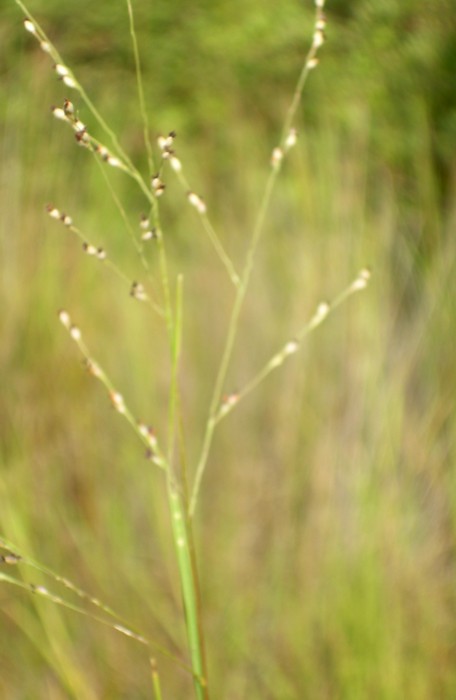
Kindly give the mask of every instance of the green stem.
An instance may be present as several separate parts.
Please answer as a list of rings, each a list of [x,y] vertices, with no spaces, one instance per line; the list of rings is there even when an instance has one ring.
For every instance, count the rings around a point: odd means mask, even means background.
[[[208,696],[206,667],[197,570],[192,531],[187,516],[185,486],[183,496],[176,482],[174,466],[175,442],[176,438],[181,439],[179,428],[180,415],[178,377],[182,332],[183,278],[180,274],[177,281],[176,302],[173,331],[171,342],[172,363],[168,430],[169,434],[167,480],[168,498],[171,515],[173,534],[183,595],[187,632],[196,692],[198,700],[207,700]]]
[[[168,497],[171,513],[173,534],[181,582],[191,663],[194,674],[195,692],[198,700],[209,700],[206,665],[198,599],[198,587],[193,564],[191,536],[191,531],[188,527],[182,498],[171,475],[168,473]]]
[[[251,236],[241,280],[237,287],[235,299],[229,323],[225,346],[216,379],[208,415],[201,453],[196,471],[189,509],[189,516],[193,516],[196,508],[198,497],[216,425],[216,418],[239,326],[239,319],[250,279],[256,252],[263,230],[272,195],[282,164],[282,156],[272,167],[268,177],[255,224]],[[284,120],[279,147],[283,157],[286,148],[286,140],[294,120],[311,67],[311,62],[316,56],[318,45],[313,40],[298,78],[292,98]],[[317,5],[316,20],[321,16],[321,10]]]

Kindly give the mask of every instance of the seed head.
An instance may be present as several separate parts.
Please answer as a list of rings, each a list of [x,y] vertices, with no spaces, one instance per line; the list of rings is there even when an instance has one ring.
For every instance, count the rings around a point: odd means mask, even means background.
[[[62,213],[61,217],[60,218],[63,224],[68,227],[72,226],[73,222],[72,217],[66,214]]]
[[[118,158],[108,154],[106,158],[106,162],[113,167],[121,167],[122,163],[121,162]]]
[[[71,325],[70,329],[70,334],[73,339],[77,342],[81,340],[82,335],[80,329],[75,325]]]
[[[65,85],[70,88],[73,89],[77,87],[77,85],[75,81],[71,76],[67,75],[65,75],[62,80]]]
[[[319,304],[316,311],[315,316],[316,319],[321,320],[327,316],[330,310],[330,306],[328,302],[324,301]]]
[[[143,286],[141,283],[134,281],[130,289],[130,296],[140,301],[144,301],[147,300],[147,295]]]
[[[291,128],[285,141],[285,146],[287,150],[291,148],[296,144],[297,140],[297,132],[295,128]]]
[[[119,413],[124,414],[126,409],[123,397],[120,393],[115,391],[110,391],[109,396],[113,406]]]
[[[83,129],[77,130],[75,134],[76,141],[81,145],[84,146],[88,146],[86,145],[90,143],[90,137],[88,133],[84,127]]]
[[[91,256],[93,256],[97,255],[97,248],[93,245],[89,243],[85,242],[84,242],[82,246],[85,253]]]
[[[148,217],[144,215],[141,216],[140,224],[140,228],[143,230],[147,230],[150,226],[150,222]]]
[[[313,39],[313,46],[314,48],[318,48],[322,46],[325,38],[323,32],[318,27],[314,34]]]
[[[177,157],[173,155],[170,159],[170,164],[172,168],[175,172],[179,172],[182,170],[182,166],[181,162]]]
[[[158,238],[157,237],[157,232],[155,228],[155,227],[142,233],[141,238],[143,241],[147,241]]]
[[[0,557],[0,561],[4,562],[5,564],[12,565],[19,563],[22,559],[23,558],[19,555],[12,552],[7,552],[7,553],[3,555]]]
[[[307,68],[310,70],[314,69],[318,64],[319,62],[318,58],[314,57],[307,61]]]
[[[239,400],[239,396],[237,392],[233,392],[229,394],[225,396],[224,395],[223,402],[224,406],[229,407],[233,407],[238,401]]]
[[[287,343],[286,344],[284,348],[284,352],[286,355],[290,355],[296,353],[299,348],[299,344],[296,340],[292,340]]]
[[[147,440],[151,448],[155,448],[157,445],[157,440],[154,429],[150,426],[147,425],[141,421],[138,421],[138,427],[139,431],[143,437]]]
[[[283,158],[283,151],[280,147],[276,147],[275,149],[274,147],[271,157],[271,163],[273,167],[277,167],[281,162]]]
[[[98,259],[102,261],[106,259],[107,258],[107,254],[105,250],[101,247],[99,247],[96,252],[96,255]]]
[[[102,372],[99,366],[90,358],[85,358],[84,363],[85,366],[88,372],[88,373],[97,378],[99,378],[102,376]]]
[[[70,73],[67,67],[62,64],[55,64],[54,68],[58,76],[62,77],[69,76]]]
[[[359,274],[356,280],[352,283],[351,288],[353,291],[360,290],[364,289],[367,285],[371,275],[370,271],[365,267]]]
[[[151,181],[152,188],[156,191],[161,188],[163,184],[160,178],[159,174],[157,174],[152,176]]]
[[[30,33],[34,35],[36,35],[37,32],[36,28],[34,24],[30,19],[26,18],[24,21],[24,28]]]
[[[203,199],[193,192],[189,192],[187,195],[189,203],[195,208],[196,208],[199,213],[202,214],[206,213],[207,209],[206,205]]]
[[[109,161],[108,160],[110,156],[109,152],[106,147],[99,145],[97,145],[95,150],[100,156],[102,160],[107,161]]]
[[[32,590],[37,593],[44,595],[49,595],[49,591],[48,590],[45,586],[41,585],[36,585],[32,584]]]
[[[77,119],[72,123],[73,129],[77,132],[82,132],[86,131],[86,127],[83,123],[83,122]],[[64,107],[65,114],[69,114],[68,113]],[[72,102],[68,103],[72,106]],[[74,108],[73,106],[73,110],[74,112]]]
[[[50,204],[46,205],[46,209],[50,217],[57,220],[61,218],[62,214],[61,213],[57,208]]]
[[[69,99],[65,99],[64,102],[63,108],[65,113],[65,115],[69,116],[74,115],[75,111],[74,105]]]
[[[51,110],[54,116],[58,119],[67,121],[67,116],[64,110],[64,109],[53,106],[52,108],[51,106]]]
[[[176,132],[174,131],[169,132],[169,133],[167,137],[160,135],[157,140],[159,148],[163,151],[170,149],[173,144],[174,140],[176,137]]]
[[[71,319],[69,313],[65,310],[63,309],[58,312],[58,316],[60,321],[64,326],[65,328],[69,329],[71,325]]]

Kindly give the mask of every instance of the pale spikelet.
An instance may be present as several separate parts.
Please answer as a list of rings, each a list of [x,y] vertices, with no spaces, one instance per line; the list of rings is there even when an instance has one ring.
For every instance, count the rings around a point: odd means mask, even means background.
[[[152,176],[151,181],[152,188],[157,196],[161,196],[162,195],[165,188],[165,186],[161,179],[159,174],[157,174]]]
[[[206,205],[204,201],[200,196],[193,192],[188,192],[187,196],[189,203],[201,214],[206,213],[207,209]]]
[[[30,33],[36,36],[37,32],[36,28],[34,24],[30,19],[26,18],[24,21],[24,28]]]
[[[109,151],[108,150],[105,146],[99,145],[95,147],[95,149],[103,161],[107,161],[110,157]]]
[[[319,63],[319,59],[315,57],[313,57],[307,61],[307,68],[310,70],[314,69],[318,64]]]
[[[71,325],[71,318],[69,314],[66,310],[62,309],[58,312],[58,316],[60,321],[65,328],[69,329]]]
[[[143,230],[148,230],[150,226],[150,222],[149,218],[144,215],[141,217],[140,224],[140,228]]]
[[[73,224],[73,222],[72,217],[66,214],[62,214],[61,216],[61,220],[63,224],[67,227],[71,227]]]
[[[103,248],[99,247],[96,252],[96,256],[99,260],[103,261],[106,260],[107,256],[107,254],[105,250]]]
[[[83,122],[78,119],[76,119],[76,120],[72,122],[73,129],[77,132],[82,132],[86,131],[86,127]],[[64,113],[67,114],[66,110],[64,108]]]
[[[57,220],[60,220],[62,215],[60,211],[57,208],[50,204],[46,205],[46,209],[50,217]]]
[[[62,64],[57,64],[53,67],[58,76],[62,77],[69,76],[70,72],[68,68]]]
[[[38,593],[45,596],[49,595],[49,591],[45,586],[41,585],[36,585],[32,584],[32,588],[34,592]]]
[[[72,89],[76,88],[77,87],[77,83],[76,82],[71,76],[67,75],[62,78],[64,84],[68,87]]]
[[[64,109],[57,107],[52,107],[51,110],[55,118],[56,118],[60,120],[68,121],[68,119]]]
[[[77,342],[81,340],[82,336],[81,332],[78,326],[72,324],[69,330],[70,332],[70,336]]]
[[[232,392],[224,397],[223,402],[224,406],[231,408],[232,407],[238,402],[239,398],[239,394],[236,392]]]
[[[115,410],[122,414],[126,413],[126,408],[123,397],[119,392],[114,391],[110,391],[109,397],[113,406]]]
[[[147,241],[155,239],[157,239],[157,232],[155,228],[152,228],[152,229],[145,231],[141,234],[141,238],[143,241]]]
[[[99,379],[101,378],[103,373],[97,363],[92,360],[91,358],[85,358],[84,364],[89,374]]]
[[[271,163],[273,167],[278,167],[282,160],[284,155],[283,150],[279,147],[275,147],[272,152],[271,159]]]
[[[90,256],[96,256],[97,254],[97,248],[93,245],[89,243],[85,242],[84,242],[82,246],[85,253]]]
[[[138,429],[140,433],[147,441],[151,449],[155,449],[158,443],[154,429],[150,426],[147,425],[141,421],[138,421]]]
[[[224,396],[222,400],[221,405],[219,409],[218,416],[221,417],[227,414],[238,402],[240,398],[238,392],[233,392]]]
[[[293,354],[297,352],[299,348],[299,343],[295,340],[289,340],[291,341],[287,342],[285,346],[283,351],[285,355],[289,355]]]
[[[324,41],[324,36],[323,32],[319,29],[317,29],[314,34],[313,37],[313,47],[317,49],[323,45]]]
[[[291,128],[285,140],[285,148],[288,150],[296,145],[297,141],[297,131],[295,128]]]
[[[21,556],[12,552],[8,552],[0,557],[0,561],[8,565],[14,565],[18,563],[22,560]]]
[[[73,103],[68,99],[66,99],[65,98],[63,107],[65,115],[69,116],[73,116],[75,112],[75,108]]]
[[[180,172],[182,170],[182,166],[181,162],[176,156],[172,156],[169,161],[172,169],[176,172]]]
[[[79,145],[87,147],[90,142],[90,137],[86,130],[87,129],[81,129],[83,130],[76,131],[75,135],[76,141],[77,141]]]
[[[325,302],[320,302],[320,303],[317,308],[314,318],[318,320],[323,320],[328,314],[330,310],[330,306],[328,302],[324,301]]]
[[[354,291],[364,289],[367,285],[371,275],[370,271],[366,268],[361,271],[356,279],[352,284],[350,288]]]
[[[176,137],[176,132],[174,131],[170,131],[172,132],[169,132],[168,136],[165,137],[161,135],[157,138],[157,142],[159,147],[161,151],[165,151],[170,149],[172,147],[174,140]]]
[[[130,291],[130,296],[140,301],[146,301],[147,299],[147,295],[145,290],[142,284],[138,282],[134,281],[136,282],[133,282]]]
[[[61,221],[66,227],[70,227],[73,225],[73,221],[72,217],[62,212],[52,204],[48,204],[46,207],[46,210],[51,218]]]
[[[122,167],[122,164],[119,158],[116,157],[109,154],[108,154],[106,158],[106,161],[111,167],[120,168]]]

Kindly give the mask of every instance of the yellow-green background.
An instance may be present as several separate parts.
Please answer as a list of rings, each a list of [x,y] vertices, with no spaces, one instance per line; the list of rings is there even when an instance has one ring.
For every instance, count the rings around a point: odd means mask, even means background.
[[[319,300],[332,298],[367,264],[373,269],[371,286],[352,299],[309,339],[304,348],[220,425],[203,485],[196,523],[212,698],[227,700],[450,700],[456,697],[455,492],[455,286],[456,10],[453,2],[328,1],[328,41],[321,51],[321,64],[311,76],[297,120],[299,142],[287,161],[269,213],[226,390],[238,389],[309,318]],[[164,328],[99,263],[84,256],[79,242],[44,213],[49,201],[71,214],[90,241],[103,246],[132,279],[143,279],[131,244],[94,159],[76,144],[69,128],[53,119],[49,108],[69,95],[34,40],[23,31],[21,13],[12,0],[3,0],[0,11],[0,333],[0,532],[40,560],[107,602],[152,638],[185,657],[186,641],[163,482],[96,382],[84,373],[77,351],[58,322],[56,311],[65,306],[80,326],[91,349],[137,414],[165,434],[168,369]],[[260,0],[135,1],[147,100],[153,133],[178,131],[176,146],[194,189],[205,197],[211,218],[239,268],[242,261],[280,126],[312,32],[311,2]],[[152,698],[147,653],[132,640],[5,585],[0,588],[0,696],[7,699]],[[190,468],[198,455],[213,380],[221,353],[233,291],[194,213],[170,171],[162,211],[171,269],[185,273],[184,344],[181,380]],[[146,166],[125,3],[34,0],[30,7],[141,169]],[[189,677],[157,655],[165,698],[190,699],[193,691]],[[108,171],[134,226],[146,205],[132,183],[119,173]],[[102,136],[86,109],[79,112],[93,134]],[[43,582],[24,567],[15,572],[33,583]],[[153,270],[157,265],[154,244],[147,250]]]

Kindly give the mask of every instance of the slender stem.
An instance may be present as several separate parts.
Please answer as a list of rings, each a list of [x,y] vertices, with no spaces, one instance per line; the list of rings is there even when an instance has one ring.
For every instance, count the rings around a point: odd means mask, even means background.
[[[192,666],[194,673],[195,689],[198,700],[209,700],[209,694],[207,684],[207,673],[199,611],[197,589],[192,559],[192,552],[183,501],[172,477],[168,472],[168,496],[171,512],[172,526],[181,583],[185,611],[187,632]]]
[[[208,700],[207,677],[199,598],[198,580],[192,533],[187,517],[186,504],[186,495],[182,496],[176,480],[174,465],[176,432],[183,451],[183,436],[180,417],[180,400],[178,375],[182,338],[183,276],[179,275],[177,280],[175,306],[174,310],[172,303],[166,254],[160,223],[158,201],[148,190],[148,198],[151,203],[158,234],[160,269],[165,300],[165,304],[171,359],[171,378],[168,417],[168,443],[166,472],[168,499],[185,612],[187,632],[197,700]],[[135,30],[131,0],[127,0],[130,23],[130,30],[135,58],[138,91],[149,163],[149,167],[153,168],[153,160],[140,66],[139,54]],[[143,180],[139,176],[138,183],[143,187]],[[182,470],[185,475],[185,454]],[[184,495],[187,487],[184,483]]]
[[[154,162],[152,148],[150,138],[150,133],[148,117],[145,101],[140,58],[134,20],[133,8],[132,7],[131,0],[126,0],[128,9],[131,40],[134,54],[136,74],[138,94],[140,106],[141,115],[143,123],[144,139],[148,157],[149,172],[150,176],[154,170]]]
[[[179,275],[177,280],[176,303],[174,318],[174,331],[172,339],[171,352],[171,375],[170,396],[168,416],[168,463],[172,470],[174,459],[174,449],[176,426],[176,418],[179,401],[178,400],[178,374],[182,335],[182,310],[183,288],[183,276]]]
[[[214,427],[225,417],[273,371],[279,367],[290,357],[298,351],[304,339],[327,319],[329,315],[349,297],[367,286],[370,274],[368,270],[362,270],[356,279],[335,298],[332,303],[323,302],[319,304],[313,316],[296,334],[295,338],[288,341],[247,383],[241,390],[234,395],[232,401],[223,403],[219,408],[213,419]]]
[[[229,324],[225,346],[217,375],[210,405],[200,457],[196,470],[189,510],[190,516],[194,516],[202,480],[206,466],[216,424],[214,418],[220,402],[239,327],[239,319],[250,279],[256,252],[263,230],[272,195],[282,164],[282,157],[286,148],[286,140],[297,111],[305,84],[322,40],[322,34],[318,31],[319,41],[315,32],[313,39],[297,81],[291,102],[285,117],[278,151],[281,155],[276,162],[272,161],[272,167],[268,176],[260,206],[250,240],[240,284],[238,285]],[[316,26],[322,15],[321,8],[322,3],[317,5],[316,12]]]
[[[155,700],[163,700],[163,695],[162,697],[160,678],[158,673],[157,666],[155,659],[150,659],[151,668],[151,672],[152,684],[154,692]]]
[[[107,619],[101,616],[88,611],[84,608],[73,603],[50,591],[44,586],[26,582],[2,572],[0,572],[0,581],[5,582],[32,593],[70,611],[75,612],[83,616],[91,619],[103,625],[148,647],[153,648],[162,655],[168,658],[187,671],[191,671],[188,665],[184,663],[177,657],[160,644],[143,636],[130,628],[120,624],[113,623]]]

